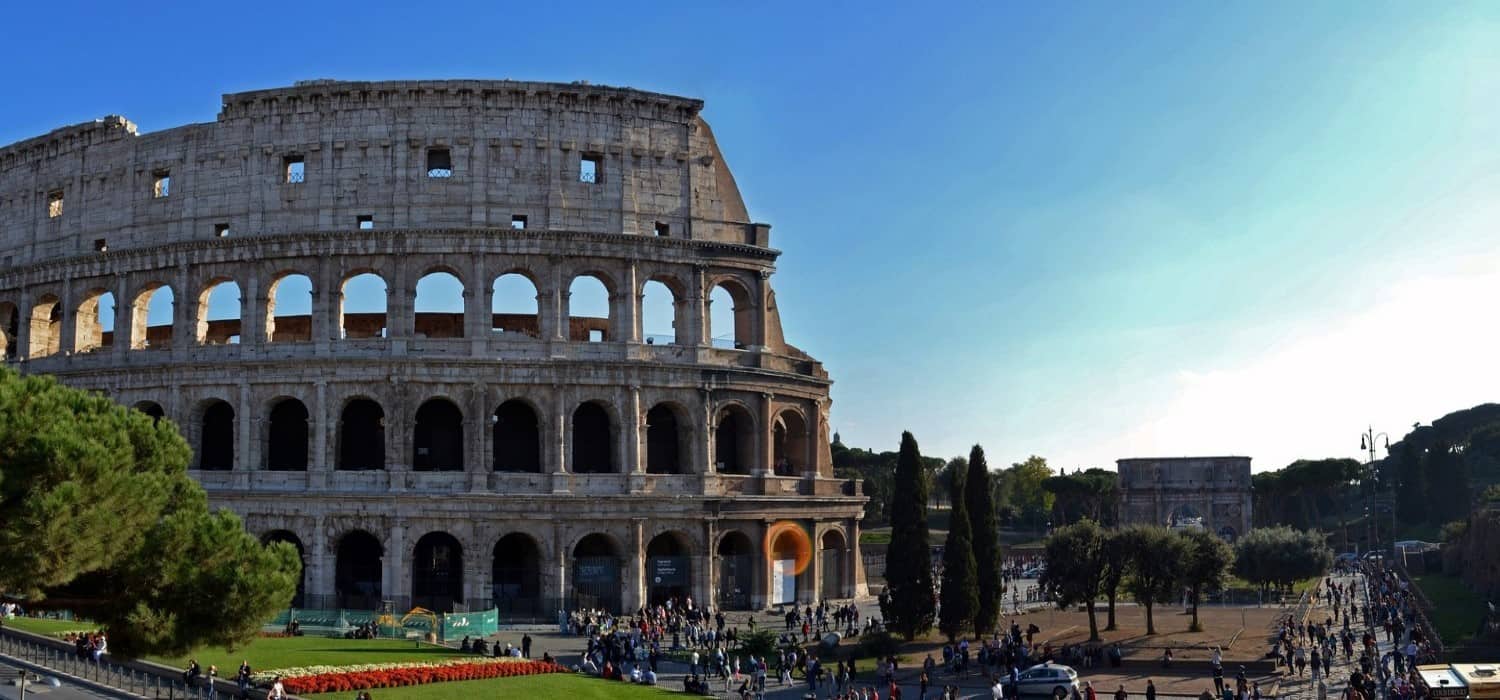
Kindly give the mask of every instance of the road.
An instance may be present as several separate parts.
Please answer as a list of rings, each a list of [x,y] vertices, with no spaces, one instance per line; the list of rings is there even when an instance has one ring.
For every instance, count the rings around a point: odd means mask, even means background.
[[[50,700],[100,700],[114,697],[76,686],[69,685],[65,683],[59,687],[53,687],[49,684],[32,681],[26,687],[26,697]],[[21,690],[15,683],[19,668],[0,662],[0,677],[5,679],[0,685],[0,700],[19,700]]]

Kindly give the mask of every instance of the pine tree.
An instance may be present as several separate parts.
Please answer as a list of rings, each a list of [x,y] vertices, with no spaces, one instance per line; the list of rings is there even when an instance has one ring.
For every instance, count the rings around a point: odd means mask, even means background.
[[[951,481],[950,500],[952,504],[949,528],[945,544],[939,615],[939,629],[953,642],[973,620],[978,609],[978,596],[976,566],[965,495],[966,470],[954,470]]]
[[[982,447],[976,444],[971,451],[964,495],[973,545],[973,553],[976,565],[977,605],[973,626],[976,636],[988,635],[995,628],[1003,601],[1003,586],[1001,572],[1002,561],[991,477]]]
[[[927,515],[928,485],[917,443],[910,432],[903,432],[892,491],[891,513],[892,535],[887,551],[886,573],[887,593],[882,609],[889,627],[909,640],[931,629],[935,615],[935,605]]]

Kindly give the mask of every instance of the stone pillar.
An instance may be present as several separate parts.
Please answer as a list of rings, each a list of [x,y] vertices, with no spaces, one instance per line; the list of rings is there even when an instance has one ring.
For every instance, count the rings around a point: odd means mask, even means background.
[[[406,563],[407,557],[405,538],[405,525],[399,522],[393,522],[390,529],[389,542],[385,552],[382,590],[384,598],[396,600],[398,607],[409,604],[409,574]]]
[[[773,591],[772,579],[774,575],[771,547],[772,543],[768,541],[770,528],[773,523],[772,519],[767,518],[760,522],[758,541],[759,539],[760,554],[757,558],[760,562],[758,579],[752,583],[759,591],[758,600],[752,600],[753,607],[760,609],[769,608],[773,603],[772,595]]]
[[[718,520],[708,519],[704,521],[705,549],[696,560],[703,562],[701,572],[695,565],[695,586],[700,583],[702,587],[695,599],[715,609],[719,609],[722,605],[718,599],[719,583],[719,561],[717,553],[717,542],[719,537]]]
[[[846,581],[846,589],[851,596],[858,597],[865,597],[869,595],[868,587],[860,545],[860,518],[850,518],[849,523],[850,542],[848,542],[849,560],[848,564],[849,575]]]
[[[189,288],[191,278],[185,261],[178,267],[172,287],[173,295],[172,334],[170,345],[170,351],[175,361],[188,358],[192,346],[196,344],[196,320],[198,309],[198,290]]]
[[[634,262],[629,262],[626,267],[619,283],[621,288],[616,290],[611,299],[613,308],[611,312],[612,321],[609,340],[636,343],[642,342],[641,313],[642,289],[637,280],[637,271]]]
[[[61,312],[59,333],[58,356],[65,356],[73,354],[77,345],[76,338],[77,312],[71,279],[66,279],[62,287],[58,304]]]
[[[700,439],[696,441],[696,452],[695,457],[701,467],[701,473],[705,475],[716,474],[717,449],[716,442],[716,422],[713,413],[712,391],[705,387],[699,389],[699,396],[700,404],[698,413],[701,429],[699,433]]]
[[[241,300],[240,309],[240,325],[239,334],[243,357],[255,354],[265,343],[264,333],[262,329],[265,313],[269,303],[268,295],[261,289],[257,272],[254,268],[240,289]]]
[[[332,341],[341,337],[342,332],[339,315],[341,311],[342,291],[342,281],[335,279],[333,265],[330,257],[325,257],[320,260],[316,276],[311,278],[311,337],[315,344],[315,353],[320,356],[329,354]]]
[[[313,448],[308,467],[310,472],[319,472],[319,477],[309,476],[309,486],[313,486],[316,480],[318,488],[326,485],[326,473],[333,470],[333,461],[330,457],[329,442],[329,428],[336,420],[330,418],[327,397],[327,381],[319,378],[315,383],[315,404],[310,417],[313,442]]]
[[[807,590],[806,597],[799,591],[798,602],[815,604],[821,594],[822,588],[822,543],[817,522],[811,522],[808,530],[811,540],[810,545],[811,557],[804,574],[810,582],[810,586],[804,587],[799,585],[799,589]],[[799,575],[799,584],[802,583],[803,577]]]
[[[469,476],[469,487],[471,492],[480,492],[488,489],[487,476],[492,467],[492,460],[485,455],[486,436],[490,428],[487,391],[484,385],[477,383],[471,386],[467,412],[465,441],[465,470]]]
[[[687,308],[685,321],[687,344],[694,347],[701,347],[711,344],[708,335],[708,311],[706,303],[710,295],[704,288],[705,282],[705,272],[702,266],[695,265],[692,269],[691,278],[687,293]]]
[[[622,612],[634,610],[641,606],[645,599],[645,564],[644,560],[645,552],[644,530],[645,518],[632,518],[629,525],[629,535],[627,539],[624,570],[622,574],[622,583],[623,587],[621,600]]]
[[[560,607],[565,608],[571,607],[570,597],[568,593],[568,581],[569,553],[566,548],[563,529],[560,524],[554,523],[553,527],[552,558],[550,570],[555,572],[555,587],[548,589],[553,591]]]
[[[539,307],[539,311],[542,315],[541,321],[550,327],[551,333],[549,337],[554,342],[566,341],[569,337],[568,326],[570,289],[565,286],[561,266],[557,257],[552,257],[551,262],[551,290],[548,296],[548,304],[546,308]]]
[[[251,396],[248,382],[242,380],[239,385],[239,394],[235,409],[238,432],[235,448],[235,463],[233,469],[246,472],[260,469],[255,428],[259,422],[251,403]]]
[[[131,303],[127,296],[128,290],[126,277],[122,276],[116,276],[114,294],[115,302],[113,331],[111,352],[116,354],[114,362],[122,362],[123,354],[130,348],[130,315]],[[18,348],[17,358],[26,358],[26,347],[23,345]],[[18,330],[24,333],[27,323],[18,323]],[[27,310],[18,308],[17,315],[23,314]],[[18,321],[26,321],[26,316],[21,316]]]
[[[760,423],[761,429],[757,447],[759,471],[759,476],[770,476],[774,471],[774,428],[772,399],[773,395],[769,393],[761,393],[760,414]]]
[[[405,356],[407,342],[414,337],[414,287],[410,280],[406,265],[398,263],[394,271],[394,279],[388,288],[386,326],[389,346],[394,356]]]
[[[471,356],[481,356],[485,354],[492,327],[492,285],[485,278],[485,254],[476,252],[473,257],[472,264],[465,287],[465,332],[467,337],[471,339]],[[481,147],[475,151],[484,151]]]
[[[310,537],[307,567],[308,571],[305,577],[305,596],[304,605],[311,607],[323,607],[321,602],[331,599],[334,594],[334,583],[336,563],[334,554],[328,551],[328,535],[323,517],[317,515],[314,519],[314,525]],[[315,601],[320,601],[315,605],[308,605]]]
[[[549,442],[548,448],[544,450],[546,460],[545,469],[551,476],[551,488],[554,493],[565,493],[570,490],[567,474],[570,469],[571,456],[568,450],[569,403],[567,399],[567,392],[559,385],[553,385],[552,395],[553,413],[548,432]]]
[[[639,475],[646,472],[646,461],[644,457],[643,418],[640,402],[640,387],[632,384],[629,388],[622,414],[624,438],[621,450],[621,472]]]

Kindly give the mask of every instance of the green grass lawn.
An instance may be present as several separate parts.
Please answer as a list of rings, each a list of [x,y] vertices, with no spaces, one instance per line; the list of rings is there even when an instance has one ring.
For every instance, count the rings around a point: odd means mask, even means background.
[[[1435,608],[1430,614],[1433,623],[1446,646],[1456,646],[1472,638],[1485,612],[1485,601],[1466,587],[1460,579],[1439,574],[1430,574],[1412,577]]]
[[[446,700],[452,698],[520,698],[544,700],[616,700],[657,699],[669,697],[680,697],[681,693],[570,674],[546,674],[542,675],[475,681],[464,681],[397,688],[374,689],[370,691],[374,700]],[[348,692],[300,696],[307,698],[313,698],[346,700],[355,694]]]
[[[891,534],[889,529],[883,529],[879,531],[862,531],[860,535],[860,540],[861,544],[889,544],[891,540]]]
[[[210,665],[217,665],[221,676],[230,678],[238,668],[242,660],[248,660],[256,671],[315,665],[339,665],[427,660],[460,654],[451,648],[403,640],[352,640],[306,636],[286,638],[259,638],[233,652],[222,649],[201,649],[190,655],[170,658],[152,657],[148,660],[178,668],[185,668],[189,658],[196,659],[205,672]]]
[[[65,620],[46,618],[17,617],[3,620],[4,626],[24,631],[51,636],[59,636],[68,632],[78,632],[93,631],[98,628],[90,621],[70,620]]]

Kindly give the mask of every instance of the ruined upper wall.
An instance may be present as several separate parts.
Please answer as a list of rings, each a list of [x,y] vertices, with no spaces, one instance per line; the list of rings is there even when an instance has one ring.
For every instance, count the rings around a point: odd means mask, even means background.
[[[701,101],[622,88],[509,81],[417,81],[361,82],[309,81],[289,87],[224,95],[217,121],[137,135],[134,126],[119,116],[73,126],[0,148],[0,268],[87,253],[102,245],[114,250],[212,238],[225,226],[231,236],[356,229],[359,217],[372,217],[375,228],[508,228],[518,216],[531,228],[680,237],[769,247],[768,226],[753,224],[710,129],[700,116]],[[428,177],[428,152],[447,148],[453,165],[450,177]],[[579,181],[584,158],[597,158],[601,168],[597,183]],[[286,182],[287,158],[303,159],[304,182]],[[154,196],[159,176],[170,177],[167,197]]]
[[[1120,477],[1119,482],[1122,489],[1143,489],[1192,490],[1210,487],[1219,488],[1240,488],[1249,489],[1251,481],[1251,457],[1222,457],[1150,458],[1126,459],[1116,460]]]

